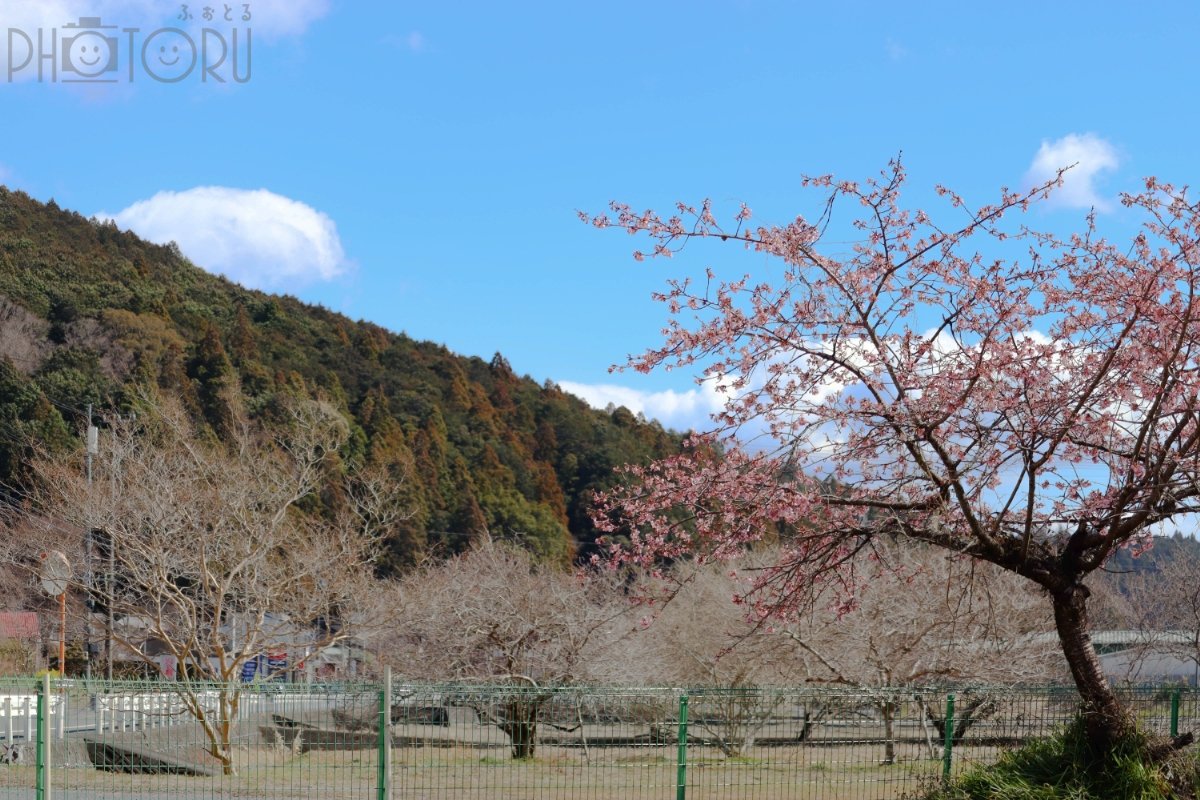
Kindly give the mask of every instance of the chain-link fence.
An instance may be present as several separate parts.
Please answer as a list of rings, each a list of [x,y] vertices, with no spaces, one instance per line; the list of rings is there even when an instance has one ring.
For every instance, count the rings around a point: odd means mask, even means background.
[[[263,798],[445,798],[560,798],[605,800],[753,798],[899,798],[976,763],[992,762],[1002,750],[1043,735],[1071,719],[1077,700],[1071,688],[918,690],[908,689],[660,689],[430,685],[395,682],[320,684],[57,681],[0,678],[0,799],[12,798]],[[1157,688],[1124,692],[1144,727],[1164,734],[1196,728],[1200,707],[1195,689]]]

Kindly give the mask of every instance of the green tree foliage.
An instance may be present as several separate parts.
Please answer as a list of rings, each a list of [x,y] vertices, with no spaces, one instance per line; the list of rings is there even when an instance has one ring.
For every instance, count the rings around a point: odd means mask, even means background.
[[[10,359],[0,359],[0,475],[4,476],[0,485],[0,495],[11,501],[14,489],[22,484],[28,477],[29,456],[35,444],[42,443],[52,447],[65,447],[70,440],[70,431],[59,410],[51,403],[38,385],[31,379],[21,374]]]
[[[233,366],[226,353],[218,329],[212,323],[204,323],[202,337],[195,348],[195,353],[188,365],[188,375],[194,383],[200,411],[204,419],[218,438],[226,438],[231,434],[234,421],[232,405],[233,396],[237,389]]]
[[[413,512],[392,530],[379,566],[386,573],[402,570],[428,556],[461,552],[484,534],[519,542],[544,559],[559,561],[590,554],[596,536],[588,513],[591,492],[611,486],[614,466],[648,461],[677,449],[678,437],[619,408],[611,413],[594,410],[554,386],[518,376],[504,357],[470,358],[292,298],[245,289],[191,265],[175,247],[152,245],[130,234],[0,187],[0,301],[13,303],[45,327],[44,346],[19,360],[0,361],[0,483],[20,489],[27,445],[33,440],[60,447],[79,433],[86,403],[100,410],[122,410],[144,388],[155,387],[175,395],[202,428],[223,439],[240,408],[269,425],[294,396],[318,396],[341,409],[352,429],[337,470],[363,462],[404,478]],[[337,506],[339,493],[332,488],[312,502],[319,508]],[[7,334],[0,314],[0,339]]]

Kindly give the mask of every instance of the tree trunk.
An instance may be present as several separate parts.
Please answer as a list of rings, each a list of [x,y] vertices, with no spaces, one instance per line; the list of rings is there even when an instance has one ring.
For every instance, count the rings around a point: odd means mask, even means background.
[[[812,730],[813,722],[806,707],[801,712],[801,727],[799,733],[797,734],[796,741],[801,742],[807,741]]]
[[[746,758],[750,757],[757,740],[756,732],[757,726],[747,732],[745,736],[739,737],[740,740],[737,747],[737,757]]]
[[[514,759],[528,759],[535,756],[537,720],[540,702],[531,698],[523,698],[510,701],[506,704],[504,721],[499,727],[510,739],[512,755]]]
[[[896,760],[895,753],[894,721],[897,704],[890,700],[885,700],[880,707],[884,724],[884,737],[885,753],[880,765],[894,765]]]
[[[960,745],[971,727],[977,723],[991,716],[996,707],[989,695],[970,698],[966,691],[959,694],[958,704],[955,711],[954,728],[952,732],[952,744],[956,746]],[[946,721],[944,716],[939,716],[926,701],[920,701],[926,719],[935,728],[939,742],[944,742],[946,731]]]
[[[1052,600],[1057,631],[1063,651],[1082,702],[1082,714],[1090,742],[1098,750],[1107,750],[1119,739],[1133,731],[1135,724],[1132,717],[1114,692],[1104,673],[1088,632],[1087,601],[1089,590],[1081,584],[1073,584],[1065,589],[1052,593]]]
[[[223,701],[219,698],[217,707],[214,711],[214,716],[210,716],[205,707],[200,693],[189,689],[179,691],[188,710],[200,725],[207,740],[207,752],[222,765],[223,774],[233,776],[237,774],[233,760],[232,741],[232,726]]]
[[[218,720],[215,733],[215,737],[210,734],[210,752],[221,762],[223,774],[229,776],[237,776],[237,771],[234,763],[232,742],[236,720],[238,703],[236,696],[231,698],[224,688],[218,692]]]
[[[806,706],[801,708],[801,727],[795,741],[804,742],[809,740],[817,724],[821,722],[827,714],[829,710],[828,706],[817,705],[816,711],[810,711],[810,707]]]

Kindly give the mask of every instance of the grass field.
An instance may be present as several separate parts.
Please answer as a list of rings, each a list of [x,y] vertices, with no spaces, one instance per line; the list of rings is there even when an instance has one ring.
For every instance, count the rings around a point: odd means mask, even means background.
[[[404,686],[407,705],[393,707],[390,783],[393,798],[436,800],[669,800],[680,797],[679,699],[677,690],[595,690],[562,694],[542,710],[535,759],[512,760],[509,739],[495,722],[512,689],[430,690],[422,694]],[[85,746],[85,737],[100,738],[107,744],[141,750],[213,769],[220,766],[206,751],[198,722],[188,715],[143,712],[140,696],[161,690],[160,686],[116,686],[140,705],[129,717],[97,717],[97,699],[80,688],[70,697],[67,740],[53,742],[50,775],[55,800],[167,800],[233,798],[276,800],[377,798],[380,780],[377,749],[378,691],[294,687],[249,698],[234,734],[236,775],[189,776],[165,774],[131,774],[95,769]],[[914,793],[942,777],[942,741],[929,710],[944,709],[945,693],[894,692],[891,697],[892,725],[883,724],[877,693],[794,691],[781,697],[707,691],[693,694],[682,773],[683,797],[708,800],[819,800],[890,800]],[[1075,706],[1072,692],[987,692],[988,705],[953,751],[953,772],[996,760],[1001,747],[1047,734],[1070,718]],[[1149,730],[1192,729],[1200,716],[1196,694],[1172,690],[1132,694],[1140,723]],[[32,747],[23,743],[21,763],[0,765],[0,800],[32,799],[35,782]],[[959,714],[984,692],[960,690]],[[125,696],[113,691],[95,696],[108,702]],[[739,717],[733,712],[744,706],[760,716]],[[883,765],[891,738],[894,763]]]
[[[646,800],[678,797],[678,769],[674,745],[645,747],[540,747],[536,758],[515,762],[506,749],[494,747],[406,747],[392,749],[392,797],[496,800]],[[686,798],[706,799],[830,798],[834,800],[882,800],[901,797],[940,775],[941,765],[922,745],[902,745],[895,764],[880,766],[878,744],[808,745],[753,748],[749,757],[727,758],[715,748],[691,746],[686,767]],[[57,797],[107,800],[142,798],[258,798],[275,800],[375,798],[378,779],[377,753],[371,749],[298,753],[282,747],[244,746],[236,751],[237,776],[196,777],[105,772],[79,762],[54,769],[51,781]],[[10,797],[28,797],[35,777],[32,765],[0,766],[0,797],[9,798],[3,790],[24,791]],[[994,754],[979,748],[965,757],[990,758]]]

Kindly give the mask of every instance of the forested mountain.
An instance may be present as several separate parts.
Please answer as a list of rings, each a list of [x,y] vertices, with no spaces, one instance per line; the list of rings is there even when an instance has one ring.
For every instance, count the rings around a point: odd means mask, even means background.
[[[7,503],[16,501],[29,478],[25,456],[33,442],[64,448],[77,440],[88,403],[101,412],[126,409],[149,386],[179,396],[210,435],[219,438],[234,418],[231,403],[268,422],[289,394],[321,396],[342,409],[352,428],[343,460],[377,464],[404,479],[413,514],[391,535],[381,569],[394,572],[432,552],[456,552],[485,530],[497,538],[515,538],[543,558],[564,560],[587,551],[595,536],[586,511],[591,490],[611,483],[613,467],[666,454],[678,447],[678,437],[619,408],[609,413],[594,410],[552,385],[517,376],[499,353],[490,362],[456,355],[443,348],[288,297],[248,290],[193,266],[175,247],[150,244],[129,233],[0,187],[0,478]]]
[[[1200,542],[1193,536],[1176,532],[1171,535],[1154,536],[1148,549],[1139,549],[1136,553],[1128,548],[1117,550],[1105,565],[1105,571],[1119,578],[1127,575],[1154,574],[1160,573],[1164,566],[1178,560],[1200,560]]]

